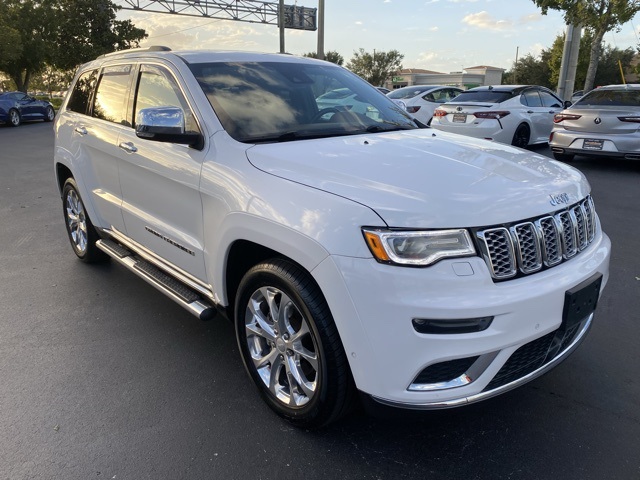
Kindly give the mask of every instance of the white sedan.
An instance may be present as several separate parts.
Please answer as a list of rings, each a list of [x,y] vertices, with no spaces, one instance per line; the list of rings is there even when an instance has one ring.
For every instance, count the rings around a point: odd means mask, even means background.
[[[554,93],[545,87],[525,85],[500,85],[479,87],[463,92],[452,101],[435,110],[431,126],[439,130],[500,142],[523,148],[529,145],[548,142],[549,136],[553,126],[554,115],[562,111],[564,104]]]
[[[435,109],[439,106],[454,99],[459,94],[464,91],[460,88],[445,86],[424,85],[414,86],[416,85],[396,89],[386,95],[392,99],[406,110],[411,115],[419,121],[426,125],[429,125],[433,116]]]

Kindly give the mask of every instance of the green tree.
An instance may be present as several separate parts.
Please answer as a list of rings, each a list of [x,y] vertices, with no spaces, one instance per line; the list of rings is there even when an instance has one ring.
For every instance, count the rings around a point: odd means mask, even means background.
[[[31,76],[41,68],[50,56],[53,49],[53,42],[56,20],[48,0],[43,1],[29,0],[3,0],[0,4],[0,31],[2,31],[0,43],[0,70],[6,73],[14,82],[18,90],[26,92],[28,87]]]
[[[375,86],[381,86],[391,76],[402,69],[402,61],[405,56],[401,54],[396,50],[392,50],[388,52],[383,51],[379,52],[374,51],[373,54],[366,52],[361,47],[358,52],[354,52],[354,56],[346,66],[350,70],[365,79],[371,84]]]
[[[532,0],[541,9],[543,14],[547,13],[549,9],[562,11],[566,22],[572,24],[579,24],[593,35],[592,41],[589,52],[589,61],[584,86],[584,90],[591,90],[595,83],[598,66],[602,51],[602,41],[605,34],[612,30],[618,31],[620,26],[632,19],[640,9],[640,0]]]
[[[616,83],[622,83],[618,61],[619,59],[625,69],[632,69],[631,64],[634,54],[634,50],[630,48],[623,50],[607,45],[603,45],[599,58],[598,67],[594,80],[594,86]],[[580,48],[576,73],[576,85],[584,85],[586,81],[589,66],[590,56],[590,47],[593,42],[593,32],[587,31],[582,34],[580,44]],[[549,63],[552,84],[554,88],[558,85],[564,42],[564,35],[558,35],[549,51],[550,58]]]
[[[518,61],[510,71],[506,72],[503,78],[503,84],[528,84],[545,86],[549,88],[555,88],[550,79],[551,74],[547,51],[543,50],[542,54],[538,57],[528,54],[520,59]]]
[[[116,20],[116,11],[120,8],[109,0],[61,0],[55,2],[57,17],[61,20],[56,31],[56,43],[58,47],[54,50],[51,63],[59,69],[73,69],[79,64],[95,58],[100,55],[115,51],[139,46],[139,41],[147,36],[145,31],[134,26],[130,20],[122,21]],[[73,17],[73,21],[67,20]]]
[[[105,53],[138,45],[139,40],[146,36],[144,30],[136,28],[130,21],[116,21],[116,12],[119,7],[109,0],[1,0],[0,5],[0,70],[9,75],[19,90],[27,92],[32,76],[42,71],[46,65],[63,70],[73,69],[78,65]]]
[[[325,60],[341,66],[342,66],[344,62],[344,58],[336,51],[329,51],[325,53]],[[302,56],[312,58],[317,58],[317,54],[314,50],[314,52],[308,52]]]

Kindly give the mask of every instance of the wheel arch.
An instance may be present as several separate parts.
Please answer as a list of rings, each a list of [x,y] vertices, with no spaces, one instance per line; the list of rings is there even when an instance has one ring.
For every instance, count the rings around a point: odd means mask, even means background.
[[[55,167],[56,177],[58,188],[60,195],[62,195],[62,191],[65,183],[68,178],[74,178],[74,177],[70,169],[65,165],[61,163],[57,163]]]

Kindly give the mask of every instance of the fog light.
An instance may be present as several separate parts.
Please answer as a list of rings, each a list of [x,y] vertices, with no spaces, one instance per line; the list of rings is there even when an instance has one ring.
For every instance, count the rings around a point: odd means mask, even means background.
[[[467,319],[429,319],[417,318],[412,320],[413,327],[418,333],[427,334],[458,334],[479,332],[487,329],[493,321],[493,316]]]

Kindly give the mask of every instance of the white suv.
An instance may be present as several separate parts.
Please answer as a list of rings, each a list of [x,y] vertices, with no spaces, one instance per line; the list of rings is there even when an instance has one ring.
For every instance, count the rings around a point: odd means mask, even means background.
[[[313,427],[338,419],[352,407],[358,392],[384,404],[413,409],[430,409],[463,405],[490,397],[525,383],[557,365],[583,340],[592,323],[594,309],[608,276],[610,241],[600,228],[586,177],[571,167],[510,146],[419,128],[396,104],[354,74],[330,63],[287,55],[208,51],[175,52],[155,47],[107,55],[82,66],[55,122],[55,170],[71,245],[79,258],[90,263],[110,256],[203,320],[222,312],[234,321],[240,351],[247,370],[269,407],[298,426]],[[328,91],[348,88],[365,108],[355,111],[345,104],[319,109],[317,100]]]

